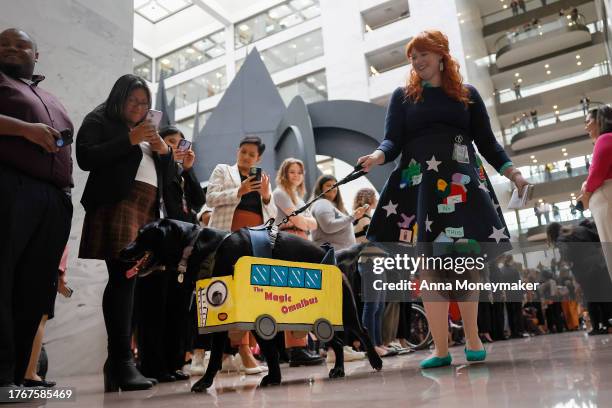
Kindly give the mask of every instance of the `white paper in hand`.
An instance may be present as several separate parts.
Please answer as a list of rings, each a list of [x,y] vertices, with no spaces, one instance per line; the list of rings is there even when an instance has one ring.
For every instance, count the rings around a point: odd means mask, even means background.
[[[533,187],[532,185],[528,185],[524,190],[525,190],[522,196],[519,196],[518,189],[514,189],[510,200],[508,204],[508,209],[521,209],[525,208],[528,201],[532,195]]]

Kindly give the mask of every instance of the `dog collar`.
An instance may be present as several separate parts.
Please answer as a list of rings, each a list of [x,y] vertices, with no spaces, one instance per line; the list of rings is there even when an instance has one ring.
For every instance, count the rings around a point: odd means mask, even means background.
[[[196,233],[190,242],[187,247],[184,248],[181,259],[178,265],[177,269],[179,273],[177,277],[178,282],[182,284],[184,280],[184,275],[187,270],[187,264],[190,256],[193,251],[194,246],[199,236],[200,230],[199,228]]]
[[[184,248],[182,256],[177,268],[179,273],[177,277],[178,282],[182,284],[184,281],[184,274],[186,273],[188,266],[188,262],[196,242],[199,236],[200,229],[198,229],[198,233],[192,239],[187,247]],[[216,254],[218,250],[225,240],[232,233],[226,233],[215,248],[204,260],[201,264],[199,276],[201,276],[201,271],[204,270],[207,276],[212,276],[212,272],[214,267]]]

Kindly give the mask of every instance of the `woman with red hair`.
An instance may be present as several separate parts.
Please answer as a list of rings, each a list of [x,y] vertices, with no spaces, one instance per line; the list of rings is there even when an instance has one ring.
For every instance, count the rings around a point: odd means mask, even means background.
[[[385,125],[385,139],[374,152],[359,159],[365,170],[394,160],[401,154],[400,163],[391,174],[382,193],[367,234],[368,240],[383,243],[399,243],[395,247],[416,255],[422,254],[456,261],[461,256],[472,255],[492,259],[510,248],[508,232],[494,192],[472,142],[477,146],[478,150],[495,169],[515,183],[521,193],[528,184],[512,163],[492,132],[485,105],[476,89],[463,83],[458,64],[450,55],[447,37],[439,31],[424,31],[412,39],[406,48],[406,54],[413,65],[406,86],[395,90],[390,98]],[[457,300],[445,292],[444,296],[435,300],[423,297],[429,325],[435,344],[433,355],[420,363],[422,368],[450,365],[452,360],[448,350],[448,320],[449,300]],[[465,351],[467,361],[483,361],[487,355],[479,338],[477,325],[478,293],[472,291],[458,299],[467,341]],[[442,279],[452,283],[468,276],[476,276],[473,267],[464,275],[439,266],[435,267],[422,268],[423,279]]]

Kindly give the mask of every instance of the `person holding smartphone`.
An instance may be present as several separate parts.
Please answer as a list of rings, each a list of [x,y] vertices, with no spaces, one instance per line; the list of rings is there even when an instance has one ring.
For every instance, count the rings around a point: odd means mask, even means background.
[[[256,168],[265,150],[265,145],[258,136],[245,136],[239,143],[235,165],[218,164],[214,169],[209,180],[206,197],[206,205],[213,209],[209,223],[209,227],[232,232],[244,227],[251,227],[261,225],[269,219],[276,217],[276,207],[272,198],[269,176],[260,170],[255,169],[253,175],[249,175],[252,167]],[[233,345],[238,345],[240,355],[246,374],[257,374],[263,372],[264,368],[259,366],[250,351],[249,344],[253,342],[248,333],[230,335]],[[258,180],[258,173],[262,174]]]
[[[160,274],[153,274],[145,279],[138,280],[136,290],[137,296],[136,315],[141,373],[148,377],[155,378],[162,383],[188,379],[189,375],[181,370],[184,364],[185,344],[192,331],[188,329],[195,324],[189,311],[191,297],[195,283],[186,278],[182,283],[177,280],[178,272],[175,270]],[[196,214],[204,204],[205,197],[193,168],[195,155],[181,131],[174,126],[167,126],[159,130],[159,134],[167,145],[171,147],[175,163],[173,171],[165,173],[163,197],[168,218],[196,224]]]
[[[162,198],[165,174],[174,170],[171,149],[159,135],[154,124],[146,118],[151,105],[151,94],[144,79],[128,73],[116,81],[106,101],[97,107],[85,117],[76,137],[76,157],[81,170],[90,171],[81,201],[85,214],[79,252],[79,258],[105,260],[110,277],[103,295],[102,307],[108,338],[108,358],[104,367],[105,391],[150,389],[155,382],[144,377],[135,366],[131,349],[135,278],[132,273],[127,273],[135,264],[119,260],[119,251],[136,238],[139,228],[143,225],[159,218],[164,209]]]

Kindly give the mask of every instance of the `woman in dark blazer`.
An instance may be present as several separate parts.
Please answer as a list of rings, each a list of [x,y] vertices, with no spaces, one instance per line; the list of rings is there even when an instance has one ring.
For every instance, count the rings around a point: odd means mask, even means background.
[[[196,334],[193,314],[189,312],[192,294],[195,287],[194,279],[184,278],[178,279],[178,273],[175,268],[164,273],[154,274],[137,281],[135,314],[137,323],[140,369],[144,376],[156,379],[160,382],[169,382],[188,379],[189,375],[181,370],[185,362],[186,345],[192,336]],[[196,224],[196,215],[204,204],[205,196],[193,169],[195,155],[192,150],[182,151],[178,149],[179,141],[185,138],[179,129],[173,126],[167,126],[158,131],[166,144],[172,148],[175,162],[174,171],[165,173],[164,192],[164,204],[168,218]]]
[[[171,151],[146,116],[151,104],[151,95],[145,81],[139,77],[129,74],[119,78],[114,85],[106,101],[86,116],[76,138],[76,158],[80,168],[90,172],[81,201],[86,211],[79,251],[79,258],[105,260],[109,275],[109,280],[104,292],[102,306],[108,338],[108,358],[104,367],[105,391],[148,389],[154,383],[142,375],[135,366],[130,346],[131,342],[135,279],[129,271],[135,265],[118,260],[119,251],[135,238],[141,226],[158,218],[160,214],[164,174],[174,169]]]

